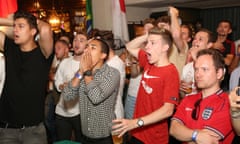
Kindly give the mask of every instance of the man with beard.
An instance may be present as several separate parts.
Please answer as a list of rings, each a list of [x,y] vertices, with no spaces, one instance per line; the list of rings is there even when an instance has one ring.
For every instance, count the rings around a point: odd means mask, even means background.
[[[56,107],[55,114],[56,112],[56,127],[57,141],[64,140],[71,140],[73,130],[75,137],[75,141],[76,141],[80,142],[81,138],[81,129],[80,118],[79,101],[77,98],[76,100],[69,102],[64,102],[63,98],[61,96],[60,99]],[[87,43],[87,38],[85,34],[81,33],[77,33],[74,38],[73,41],[73,46],[74,56],[72,57],[67,58],[62,61],[59,66],[55,76],[55,85],[58,91],[61,92],[65,86],[74,76],[77,71],[78,71],[79,67],[81,68],[80,60],[83,53],[86,47]]]

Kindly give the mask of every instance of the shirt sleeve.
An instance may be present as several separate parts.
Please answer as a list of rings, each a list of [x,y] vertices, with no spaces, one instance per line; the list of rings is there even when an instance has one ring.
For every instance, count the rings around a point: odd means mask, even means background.
[[[57,90],[57,91],[61,92],[61,89],[60,91],[59,86],[65,82],[64,79],[64,61],[62,61],[59,65],[55,74],[54,81],[55,86]]]
[[[175,113],[172,118],[173,121],[173,119],[178,121],[179,121],[179,122],[184,124],[185,126],[186,120],[186,119],[188,116],[187,117],[188,113],[187,115],[185,108],[186,110],[187,102],[186,104],[186,99],[188,99],[188,97],[185,97],[177,107],[177,109]]]
[[[146,52],[143,50],[141,48],[138,54],[138,58],[140,67],[144,67],[148,61],[147,62]]]
[[[235,43],[233,41],[231,44],[231,54],[235,55],[236,51],[235,53]]]
[[[170,68],[168,73],[170,74],[163,80],[165,80],[164,85],[165,85],[164,92],[164,102],[167,102],[172,103],[176,105],[178,105],[179,97],[179,88],[180,86],[179,75],[176,69],[177,68],[171,67]]]

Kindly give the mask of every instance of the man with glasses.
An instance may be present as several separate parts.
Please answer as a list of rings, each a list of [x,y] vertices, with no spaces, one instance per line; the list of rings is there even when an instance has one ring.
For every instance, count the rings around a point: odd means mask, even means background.
[[[224,63],[224,59],[218,50],[212,49],[205,49],[198,52],[194,66],[194,74],[197,87],[201,89],[199,93],[186,97],[182,100],[180,105],[179,105],[175,114],[171,120],[170,133],[179,140],[187,143],[210,144],[219,144],[217,143],[226,144],[230,144],[232,141],[234,136],[233,129],[231,124],[229,104],[228,96],[220,87],[220,83],[222,80],[225,72]]]

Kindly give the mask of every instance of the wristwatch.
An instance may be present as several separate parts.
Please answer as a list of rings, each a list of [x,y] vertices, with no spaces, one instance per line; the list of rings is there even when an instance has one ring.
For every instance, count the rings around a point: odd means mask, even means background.
[[[84,72],[83,75],[84,76],[92,76],[92,71],[90,70],[88,70]]]
[[[144,122],[140,117],[137,121],[137,123],[138,127],[142,127],[144,124]]]

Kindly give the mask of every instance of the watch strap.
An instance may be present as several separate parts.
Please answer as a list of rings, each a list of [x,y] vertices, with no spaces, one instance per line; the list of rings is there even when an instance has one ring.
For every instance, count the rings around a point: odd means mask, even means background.
[[[92,71],[90,70],[88,70],[84,72],[83,75],[84,76],[92,76]]]

